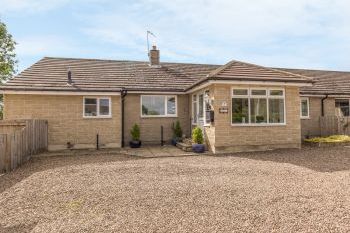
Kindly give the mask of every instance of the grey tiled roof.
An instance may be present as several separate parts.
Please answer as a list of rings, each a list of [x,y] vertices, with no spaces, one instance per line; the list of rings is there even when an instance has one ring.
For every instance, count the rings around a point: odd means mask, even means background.
[[[307,94],[322,95],[326,94],[341,95],[350,95],[350,72],[332,71],[319,70],[297,69],[291,69],[279,68],[280,70],[287,71],[292,73],[304,75],[313,78],[314,82],[313,86],[306,87],[302,87],[300,92],[303,94]]]
[[[148,62],[87,59],[55,58],[45,57],[6,83],[1,89],[32,90],[54,90],[58,91],[62,90],[69,91],[118,91],[122,88],[126,88],[130,90],[178,91],[182,91],[191,85],[199,79],[205,77],[209,73],[220,66],[215,65],[195,64],[167,63],[162,63],[160,68],[150,67]],[[72,74],[73,86],[67,85],[67,76],[68,68]]]
[[[149,66],[148,62],[88,59],[60,58],[45,57],[0,87],[0,90],[18,90],[33,91],[37,90],[52,91],[92,91],[109,92],[120,91],[123,87],[129,90],[146,91],[165,91],[182,92],[202,83],[208,80],[226,80],[249,81],[289,82],[310,83],[312,80],[293,70],[287,70],[264,67],[238,61],[232,61],[223,66],[219,65],[179,63],[161,63],[161,67],[157,68]],[[72,74],[73,85],[67,85],[67,73],[69,69]]]

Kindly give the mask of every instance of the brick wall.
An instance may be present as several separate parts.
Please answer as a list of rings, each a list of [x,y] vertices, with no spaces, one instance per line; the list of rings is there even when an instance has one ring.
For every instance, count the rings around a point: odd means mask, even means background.
[[[215,99],[214,103],[215,115],[215,148],[216,152],[229,152],[236,151],[259,150],[278,148],[299,148],[301,144],[300,113],[300,108],[299,87],[285,87],[286,102],[286,125],[280,126],[231,126],[231,85],[215,85],[214,91]],[[224,100],[227,104],[229,109],[229,114],[219,114],[219,108]]]
[[[104,119],[91,119],[83,118],[83,96],[42,95],[12,95],[6,94],[4,98],[5,107],[4,112],[4,117],[6,120],[17,119],[26,119],[35,118],[48,120],[49,132],[49,150],[65,149],[68,141],[75,144],[75,148],[95,148],[96,144],[96,134],[99,134],[101,145],[107,147],[120,147],[121,141],[120,96],[112,96],[112,118]]]
[[[178,117],[161,117],[141,118],[140,95],[138,94],[127,94],[125,101],[125,139],[126,145],[131,139],[130,131],[132,127],[136,122],[140,126],[141,136],[141,142],[148,144],[160,144],[161,138],[161,126],[163,126],[164,131],[164,140],[169,141],[171,140],[173,134],[172,129],[172,124],[178,120],[179,120],[184,134],[189,137],[190,127],[189,102],[188,95],[177,95],[177,112]]]

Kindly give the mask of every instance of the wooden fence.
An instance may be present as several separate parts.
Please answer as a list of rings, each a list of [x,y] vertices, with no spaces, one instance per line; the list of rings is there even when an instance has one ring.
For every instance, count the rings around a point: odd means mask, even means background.
[[[323,116],[325,117],[320,117],[320,132],[321,136],[327,136],[340,134],[345,135],[350,135],[350,117],[329,116],[328,116]]]
[[[5,121],[0,121],[0,172],[8,172],[13,170],[19,166],[23,163],[29,160],[32,155],[42,152],[47,150],[48,142],[48,124],[46,120],[38,120],[27,120]]]

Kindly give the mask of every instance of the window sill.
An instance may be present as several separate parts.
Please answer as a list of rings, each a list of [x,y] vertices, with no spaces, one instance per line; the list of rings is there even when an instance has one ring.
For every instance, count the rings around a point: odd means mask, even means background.
[[[111,116],[83,116],[84,119],[110,119],[113,117]]]
[[[300,119],[305,120],[312,119],[309,117],[300,117]]]
[[[179,116],[175,115],[155,115],[153,116],[141,116],[141,118],[146,118],[144,119],[151,118],[176,118]]]
[[[260,127],[258,126],[263,127],[270,127],[280,126],[284,126],[288,125],[285,123],[269,124],[232,124],[231,122],[231,126],[236,127]]]

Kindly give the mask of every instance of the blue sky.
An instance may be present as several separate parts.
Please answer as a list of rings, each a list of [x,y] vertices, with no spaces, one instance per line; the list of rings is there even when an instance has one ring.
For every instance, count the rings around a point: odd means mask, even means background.
[[[44,56],[112,59],[123,60],[147,60],[146,31],[151,30],[157,37],[155,41],[161,51],[161,61],[223,64],[232,59],[240,60],[267,66],[340,70],[350,70],[350,2],[346,0],[229,0],[204,0],[200,1],[182,0],[142,0],[120,1],[96,0],[0,0],[0,17],[6,24],[18,43],[17,51],[20,71]]]

